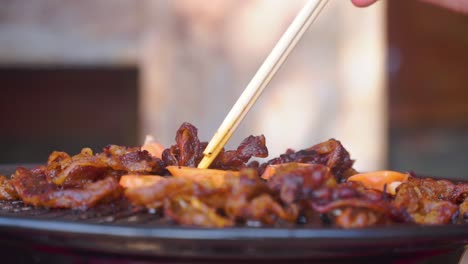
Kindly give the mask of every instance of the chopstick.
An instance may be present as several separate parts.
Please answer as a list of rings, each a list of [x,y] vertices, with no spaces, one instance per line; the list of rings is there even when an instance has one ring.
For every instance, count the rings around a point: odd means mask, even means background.
[[[305,32],[319,14],[329,0],[309,0],[301,10],[256,73],[228,114],[210,141],[204,152],[204,156],[197,168],[208,168],[230,138],[241,122],[247,113],[257,100],[260,95],[281,66],[290,53],[294,48]]]

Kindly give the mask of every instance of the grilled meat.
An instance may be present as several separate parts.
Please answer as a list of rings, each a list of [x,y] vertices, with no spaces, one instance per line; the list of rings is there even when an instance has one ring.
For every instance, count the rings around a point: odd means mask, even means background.
[[[458,211],[458,204],[462,202],[462,197],[466,197],[468,194],[467,184],[462,183],[458,185],[446,180],[436,180],[429,178],[424,178],[410,177],[407,182],[399,186],[393,204],[403,212],[407,214],[408,220],[419,224],[446,224],[451,222]]]
[[[352,167],[354,161],[350,159],[350,155],[340,142],[334,139],[330,139],[330,140],[296,152],[290,149],[284,154],[280,155],[280,157],[272,159],[265,164],[263,166],[294,162],[299,163],[321,164],[329,167],[338,182],[342,182],[346,180],[346,178],[356,173],[356,172]]]
[[[15,173],[11,181],[19,197],[24,203],[36,206],[59,208],[71,208],[84,209],[95,206],[99,202],[105,200],[111,200],[120,197],[121,188],[115,178],[110,177],[83,185],[82,188],[70,188],[64,189],[47,180],[46,171],[46,167],[41,167],[31,170],[23,168],[18,168]]]
[[[0,175],[0,200],[17,200],[18,198],[16,191],[9,180],[6,176]]]
[[[292,223],[302,222],[309,217],[322,218],[341,228],[357,228],[395,223],[438,224],[448,224],[454,222],[466,222],[468,218],[468,184],[412,176],[398,186],[395,196],[381,190],[367,189],[360,181],[345,181],[350,176],[357,173],[353,168],[353,160],[339,141],[333,139],[299,151],[288,150],[283,154],[264,163],[257,161],[249,162],[252,157],[266,158],[268,153],[264,136],[249,136],[234,150],[222,150],[212,164],[211,169],[228,170],[237,172],[223,174],[223,180],[218,184],[207,184],[202,181],[198,182],[202,171],[196,171],[197,177],[170,177],[169,170],[174,173],[174,166],[196,167],[203,157],[207,143],[199,141],[197,128],[185,122],[176,133],[176,144],[164,150],[160,159],[151,155],[148,151],[137,148],[110,145],[95,155],[91,149],[85,147],[78,155],[72,156],[64,152],[54,152],[50,155],[46,165],[32,169],[18,168],[10,180],[0,175],[0,200],[20,199],[26,204],[50,208],[63,208],[84,209],[125,197],[135,206],[156,210],[166,218],[182,225],[209,227],[225,227],[252,223],[273,226],[281,222]],[[159,175],[158,180],[141,186],[136,184],[124,190],[118,183],[122,175],[135,177],[153,175]],[[179,172],[189,172],[198,169],[180,168]]]
[[[162,157],[167,166],[174,165],[192,167],[196,167],[203,157],[203,152],[207,145],[207,142],[200,142],[198,135],[198,130],[192,125],[188,123],[183,123],[176,133],[176,144],[163,151]],[[247,164],[251,157],[257,157],[264,158],[268,156],[268,151],[265,144],[265,138],[262,134],[261,136],[249,136],[242,142],[236,150],[225,151],[224,149],[220,152],[210,167],[214,169],[233,170],[239,170],[242,168],[247,167]]]

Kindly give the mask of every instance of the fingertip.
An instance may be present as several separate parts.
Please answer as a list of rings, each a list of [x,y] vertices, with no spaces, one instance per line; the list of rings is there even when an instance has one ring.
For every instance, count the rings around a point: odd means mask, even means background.
[[[378,0],[351,0],[354,5],[358,7],[366,7],[376,2]]]

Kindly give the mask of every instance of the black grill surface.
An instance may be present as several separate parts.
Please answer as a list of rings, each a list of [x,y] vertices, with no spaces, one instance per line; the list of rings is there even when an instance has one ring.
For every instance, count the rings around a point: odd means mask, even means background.
[[[132,207],[128,202],[121,200],[123,201],[115,202],[110,204],[102,205],[86,210],[55,209],[37,208],[32,206],[26,205],[21,201],[0,201],[0,217],[7,217],[36,220],[52,220],[68,222],[77,222],[89,224],[102,224],[125,225],[139,226],[158,225],[167,225],[171,224],[154,212],[149,212],[146,210],[139,208]]]
[[[249,225],[220,229],[181,227],[165,219],[157,212],[131,206],[128,201],[122,200],[109,204],[103,205],[83,211],[79,210],[49,209],[32,207],[20,201],[0,201],[0,242],[41,245],[107,254],[153,257],[202,258],[226,258],[237,259],[241,258],[270,259],[293,258],[297,259],[308,258],[349,258],[367,256],[422,254],[445,251],[463,247],[468,241],[468,225],[426,226],[403,225],[347,230],[334,228],[326,225],[317,216],[315,220],[305,224],[288,225],[284,223],[274,227],[260,227],[253,223]],[[0,174],[5,174],[5,168],[0,168]]]

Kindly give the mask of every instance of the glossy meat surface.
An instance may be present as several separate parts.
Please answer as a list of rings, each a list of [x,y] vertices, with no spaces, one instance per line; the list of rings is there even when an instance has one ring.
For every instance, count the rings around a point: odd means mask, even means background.
[[[51,208],[85,209],[120,199],[130,201],[135,208],[146,208],[158,212],[162,217],[181,225],[219,228],[242,225],[267,226],[304,224],[315,219],[322,219],[323,224],[341,228],[362,228],[371,226],[404,223],[432,225],[437,224],[466,223],[468,219],[468,184],[411,176],[397,187],[395,192],[387,193],[385,188],[367,189],[360,181],[346,181],[348,177],[357,173],[353,168],[353,161],[348,152],[339,141],[332,139],[299,151],[289,150],[283,154],[266,162],[250,161],[253,157],[266,158],[268,154],[265,136],[249,136],[234,150],[222,150],[208,170],[195,169],[203,156],[207,143],[199,141],[197,128],[189,123],[183,123],[176,133],[175,144],[161,152],[156,157],[138,147],[108,145],[99,154],[86,147],[74,157],[64,152],[53,151],[45,165],[32,169],[18,168],[11,179],[0,175],[0,200],[20,200],[29,205]],[[159,175],[158,180],[142,182],[139,177],[156,178],[150,175]],[[120,179],[127,179],[126,190],[118,184]],[[219,177],[214,180],[206,181],[210,177]]]
[[[66,187],[80,187],[111,175],[115,176],[125,174],[160,174],[164,172],[164,165],[162,160],[153,157],[146,151],[140,151],[139,148],[130,148],[113,145],[109,145],[103,149],[102,153],[94,155],[91,149],[85,148],[78,154],[74,156],[70,156],[64,152],[53,152],[49,157],[45,173],[48,180],[56,185]]]
[[[5,200],[20,199],[27,204],[50,208],[63,208],[86,209],[104,201],[109,201],[122,197],[122,190],[118,181],[120,176],[126,174],[162,174],[165,170],[164,163],[160,159],[152,157],[147,151],[142,151],[138,148],[130,148],[113,145],[109,145],[100,153],[94,155],[91,149],[85,148],[77,155],[71,156],[64,152],[54,151],[49,157],[46,165],[34,169],[18,168],[11,179],[0,178],[0,198]]]
[[[468,197],[466,198],[465,198],[464,202],[461,203],[459,207],[459,213],[461,222],[468,223]]]
[[[192,167],[196,167],[203,157],[203,152],[207,145],[207,142],[200,142],[198,135],[198,130],[192,125],[188,123],[183,123],[176,133],[176,144],[163,151],[162,158],[167,166],[174,165]],[[224,148],[218,155],[209,168],[215,169],[232,170],[239,170],[247,166],[248,161],[253,157],[257,157],[264,158],[268,156],[268,151],[266,147],[265,137],[263,135],[259,136],[250,136],[243,140],[236,150],[225,151]]]
[[[85,185],[81,188],[74,188],[64,189],[48,181],[45,173],[46,169],[43,167],[31,170],[23,168],[17,169],[11,182],[17,192],[18,196],[22,199],[24,203],[36,206],[59,208],[71,208],[84,209],[95,206],[99,201],[117,199],[120,195],[121,189],[116,179],[110,177],[91,183]]]
[[[11,183],[6,176],[0,175],[0,200],[15,200],[19,197],[18,196],[15,189],[14,188]]]
[[[292,203],[307,200],[312,200],[317,199],[322,200],[328,198],[329,192],[327,192],[338,185],[329,168],[323,165],[316,164],[312,164],[306,167],[300,166],[296,163],[291,163],[286,166],[282,167],[276,171],[275,175],[267,182],[270,189],[278,193],[279,193],[281,200],[285,203]]]
[[[163,209],[166,216],[180,224],[193,225],[217,227],[230,226],[236,223],[244,223],[248,221],[257,221],[264,224],[272,224],[278,219],[289,221],[295,221],[297,217],[297,209],[284,207],[272,196],[272,192],[260,178],[255,170],[249,169],[243,169],[239,176],[232,176],[222,188],[212,188],[184,179],[170,177],[151,186],[126,190],[125,194],[136,206],[145,206],[152,209]]]
[[[245,169],[241,171],[240,177],[232,177],[229,184],[230,190],[225,209],[227,215],[231,218],[241,222],[253,221],[257,221],[264,224],[272,225],[275,221],[280,219],[289,222],[295,222],[298,216],[298,211],[295,205],[282,204],[274,193],[262,179],[258,175],[255,169]]]
[[[393,204],[402,211],[406,213],[409,220],[419,224],[446,224],[452,222],[457,215],[459,209],[458,204],[462,202],[462,197],[468,196],[467,184],[462,183],[458,185],[446,180],[436,180],[429,178],[421,178],[411,177],[408,181],[398,187],[396,196]]]
[[[334,139],[330,139],[330,140],[296,152],[292,150],[288,150],[285,154],[280,155],[280,156],[269,161],[264,165],[271,165],[294,162],[299,163],[303,163],[320,164],[329,167],[331,171],[336,178],[338,182],[342,182],[348,177],[356,173],[352,166],[354,162],[350,157],[348,151],[344,148],[340,142]]]

